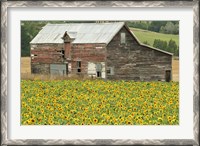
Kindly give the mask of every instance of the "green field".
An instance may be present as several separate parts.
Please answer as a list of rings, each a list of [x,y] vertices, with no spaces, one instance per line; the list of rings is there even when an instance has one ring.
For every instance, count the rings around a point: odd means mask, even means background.
[[[21,80],[21,121],[22,125],[179,125],[179,86],[178,82],[150,82],[118,81],[90,80],[54,80],[50,81],[30,80]]]
[[[167,42],[171,39],[175,41],[178,46],[179,46],[179,35],[167,34],[159,33],[146,30],[139,29],[135,28],[130,28],[130,29],[135,35],[142,44],[145,41],[147,41],[152,47],[155,39],[159,39],[164,41],[168,41]]]

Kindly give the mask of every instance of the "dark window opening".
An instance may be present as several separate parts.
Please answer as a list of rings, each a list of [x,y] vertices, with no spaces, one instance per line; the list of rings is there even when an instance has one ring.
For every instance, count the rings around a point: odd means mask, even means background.
[[[65,52],[65,51],[63,49],[61,52],[63,56]]]
[[[165,80],[166,82],[170,82],[171,80],[171,70],[166,70],[165,75]]]
[[[101,72],[99,71],[97,71],[97,77],[101,77]]]
[[[35,54],[31,54],[31,57],[36,57],[39,56]]]
[[[81,69],[77,69],[77,72],[81,72]]]
[[[35,59],[33,58],[37,57],[39,56],[35,54],[31,54],[31,59]]]
[[[107,74],[111,74],[111,70],[109,68],[107,71]]]
[[[66,64],[66,73],[68,76],[68,64]]]
[[[77,61],[77,67],[80,68],[81,66],[81,61]]]
[[[32,73],[39,73],[41,71],[37,68],[32,68]]]
[[[65,51],[63,50],[59,50],[61,51],[56,51],[59,53],[63,55],[64,55]]]
[[[81,71],[81,61],[77,61],[77,72],[80,73]]]
[[[107,75],[114,75],[114,67],[108,67],[106,71]]]

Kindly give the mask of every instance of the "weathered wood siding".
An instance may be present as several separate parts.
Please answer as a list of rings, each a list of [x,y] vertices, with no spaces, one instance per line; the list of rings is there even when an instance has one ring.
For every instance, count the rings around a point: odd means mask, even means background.
[[[113,67],[114,69],[114,75],[111,75],[107,74],[107,79],[128,79],[145,81],[156,80],[165,80],[165,71],[167,70],[171,70],[172,56],[149,48],[144,46],[139,45],[135,39],[132,36],[128,30],[124,27],[116,34],[116,35],[107,46],[107,58],[106,62],[107,68],[109,67]],[[120,40],[120,35],[122,32],[126,34],[126,43],[121,45]]]
[[[35,44],[31,45],[31,51],[30,49],[31,59],[31,73],[48,74],[50,73],[50,64],[63,63],[64,61],[64,57],[62,53],[63,48],[63,44],[40,44],[34,45]]]
[[[79,74],[83,74],[87,75],[88,73],[88,63],[98,63],[105,62],[106,58],[106,49],[105,44],[76,44],[72,45],[71,53],[72,63],[72,72],[73,74],[77,74],[77,61],[81,61],[81,73]]]
[[[31,73],[38,74],[49,74],[50,72],[50,65],[48,64],[34,63],[32,63],[31,66]]]

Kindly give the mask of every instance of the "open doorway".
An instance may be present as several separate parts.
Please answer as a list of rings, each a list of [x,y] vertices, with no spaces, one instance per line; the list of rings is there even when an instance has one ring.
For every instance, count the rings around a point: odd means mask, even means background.
[[[102,67],[101,63],[97,63],[96,66],[96,73],[97,77],[101,78],[102,76]]]
[[[165,80],[166,82],[170,82],[171,80],[171,70],[166,70],[165,73]]]
[[[101,72],[99,71],[97,71],[97,77],[100,77],[101,79]]]

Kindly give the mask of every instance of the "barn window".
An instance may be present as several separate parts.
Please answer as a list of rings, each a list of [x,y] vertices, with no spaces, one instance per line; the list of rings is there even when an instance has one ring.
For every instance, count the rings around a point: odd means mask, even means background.
[[[31,59],[33,59],[38,56],[35,54],[31,54]]]
[[[65,51],[63,50],[61,52],[63,56],[65,53]]]
[[[35,54],[31,54],[31,57],[37,57],[37,55]]]
[[[110,67],[107,71],[107,74],[111,74],[111,72]]]
[[[63,50],[59,50],[61,51],[56,51],[59,53],[63,55],[64,56],[65,51]]]
[[[125,44],[126,42],[126,37],[125,33],[121,33],[121,44]]]
[[[81,72],[81,61],[77,61],[77,72]]]
[[[114,75],[114,67],[107,67],[106,73],[108,74],[106,75]]]

